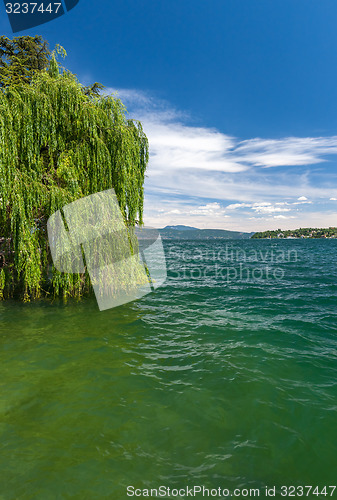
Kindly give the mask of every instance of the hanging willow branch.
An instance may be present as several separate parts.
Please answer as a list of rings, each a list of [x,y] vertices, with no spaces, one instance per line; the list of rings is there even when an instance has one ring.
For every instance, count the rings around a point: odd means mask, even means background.
[[[104,97],[84,94],[82,87],[73,75],[65,71],[61,76],[52,60],[49,71],[43,71],[36,74],[30,85],[21,84],[4,88],[0,94],[0,299],[19,296],[26,300],[46,295],[81,296],[90,289],[88,275],[60,274],[52,265],[47,239],[46,224],[50,215],[65,205],[79,198],[114,187],[125,220],[128,225],[142,224],[143,194],[144,175],[148,160],[148,142],[140,123],[126,119],[126,110],[121,101],[113,96]]]

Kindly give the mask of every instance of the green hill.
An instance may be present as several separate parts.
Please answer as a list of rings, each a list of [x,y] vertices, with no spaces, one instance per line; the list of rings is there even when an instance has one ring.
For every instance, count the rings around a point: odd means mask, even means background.
[[[337,227],[330,227],[328,228],[301,228],[293,230],[280,230],[282,229],[275,230],[271,230],[262,232],[258,232],[253,234],[252,238],[261,239],[268,238],[279,238],[283,239],[292,238],[337,238]]]
[[[217,229],[197,229],[192,227],[186,226],[166,226],[165,228],[159,229],[162,239],[167,240],[204,240],[227,239],[225,240],[234,239],[248,239],[255,233],[248,233],[236,231],[232,231]]]

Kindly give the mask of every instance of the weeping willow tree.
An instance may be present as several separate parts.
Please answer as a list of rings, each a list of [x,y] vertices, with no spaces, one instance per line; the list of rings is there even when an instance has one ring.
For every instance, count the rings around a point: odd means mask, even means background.
[[[44,296],[82,296],[90,291],[90,281],[87,274],[62,274],[53,265],[49,249],[46,226],[49,216],[70,202],[94,193],[114,188],[125,221],[128,226],[142,225],[143,185],[148,156],[148,141],[139,122],[127,119],[125,106],[115,96],[99,96],[85,91],[74,75],[66,71],[60,72],[58,64],[53,56],[48,70],[37,72],[29,84],[22,83],[2,87],[0,94],[0,298],[20,297],[27,301]]]

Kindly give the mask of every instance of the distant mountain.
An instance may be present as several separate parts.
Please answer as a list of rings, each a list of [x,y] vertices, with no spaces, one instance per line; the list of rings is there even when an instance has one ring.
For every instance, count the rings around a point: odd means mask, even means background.
[[[169,229],[176,230],[198,230],[197,228],[189,226],[181,225],[176,225],[172,226],[167,226],[161,230],[171,230]]]
[[[177,225],[178,226],[166,226],[165,228],[159,229],[162,239],[167,240],[203,240],[210,239],[208,240],[223,239],[248,239],[255,233],[248,233],[236,231],[232,231],[217,229],[198,229],[193,227]]]

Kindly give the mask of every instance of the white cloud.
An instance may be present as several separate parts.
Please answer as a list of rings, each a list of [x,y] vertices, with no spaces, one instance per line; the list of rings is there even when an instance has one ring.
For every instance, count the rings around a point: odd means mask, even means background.
[[[315,181],[311,165],[324,163],[328,155],[337,155],[337,136],[323,137],[288,137],[280,139],[257,138],[242,140],[211,128],[185,125],[187,116],[173,108],[166,102],[141,91],[129,89],[118,89],[119,96],[136,118],[141,120],[150,143],[150,159],[145,186],[146,199],[145,206],[145,222],[160,227],[175,222],[201,227],[217,227],[252,230],[264,224],[266,229],[273,219],[293,218],[295,213],[297,220],[304,228],[306,213],[312,203],[323,198],[337,200],[337,188],[332,188],[336,183],[332,173],[320,178],[320,182]],[[248,220],[247,211],[255,214],[255,228]],[[320,219],[327,224],[325,213]],[[295,167],[291,168],[272,168],[267,167]],[[307,196],[298,196],[302,191]]]
[[[211,203],[209,203],[205,205],[201,206],[194,210],[190,210],[189,213],[194,215],[198,214],[199,215],[204,215],[219,216],[228,217],[228,215],[225,215],[225,210],[221,207],[219,203],[215,202]]]
[[[274,206],[269,203],[260,203],[262,204],[255,203],[252,207],[252,209],[261,214],[270,214],[278,212],[286,212],[291,211],[289,210],[291,209],[278,206]]]
[[[293,216],[288,216],[280,215],[276,215],[272,217],[275,219],[287,219],[296,218]]]
[[[188,126],[183,123],[184,114],[170,107],[165,101],[152,97],[148,93],[132,89],[120,89],[106,88],[105,93],[116,93],[127,106],[132,108],[136,117],[141,120],[150,142],[151,158],[150,168],[154,176],[164,169],[199,169],[208,171],[233,172],[242,172],[257,166],[262,167],[294,166],[316,164],[325,161],[325,155],[337,154],[337,136],[309,138],[290,137],[281,139],[269,139],[257,138],[241,141],[231,136],[210,128]]]
[[[281,139],[264,139],[258,138],[242,141],[236,149],[236,155],[241,156],[241,158],[256,166],[269,167],[304,165],[315,164],[325,161],[323,155],[333,155],[337,154],[337,136],[331,136],[329,137],[289,137]]]
[[[226,207],[226,209],[230,210],[234,210],[239,208],[250,207],[251,207],[251,204],[243,203],[234,203],[236,204],[231,204]]]
[[[325,138],[294,138],[271,141],[256,139],[241,142],[237,139],[212,129],[188,126],[176,121],[171,121],[172,115],[160,113],[155,118],[152,114],[141,117],[146,132],[150,140],[151,160],[151,170],[158,172],[164,168],[179,169],[196,169],[234,173],[250,170],[255,167],[274,167],[307,165],[320,163],[325,161],[324,154],[337,154],[337,136]]]
[[[181,214],[181,211],[178,209],[172,209],[174,210],[169,210],[171,211],[165,213],[169,214],[173,214],[176,215]],[[164,210],[161,211],[164,212]]]
[[[236,161],[235,157],[231,155],[230,151],[236,145],[233,139],[217,131],[198,127],[190,127],[177,123],[152,123],[147,116],[143,120],[144,128],[149,138],[150,144],[151,162],[150,166],[151,170],[155,175],[168,168],[173,170],[194,169],[210,171],[233,172],[238,172],[247,170],[249,166]]]
[[[297,199],[298,201],[293,203],[293,205],[310,204],[312,203],[312,201],[308,200],[308,198],[304,196],[302,196]]]

